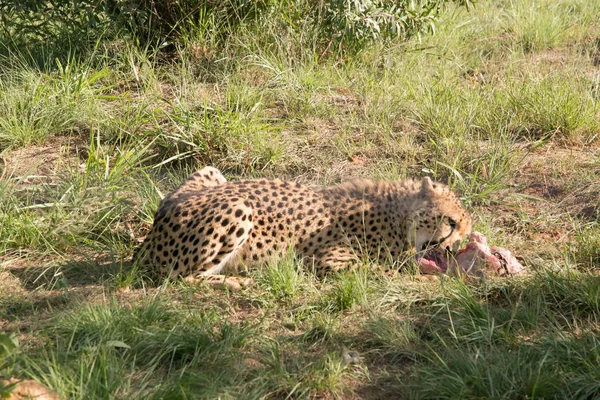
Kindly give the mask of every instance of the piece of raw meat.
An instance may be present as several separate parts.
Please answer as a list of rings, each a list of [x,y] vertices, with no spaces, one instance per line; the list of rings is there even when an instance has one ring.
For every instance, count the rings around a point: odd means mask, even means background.
[[[421,256],[416,257],[421,273],[433,273],[464,274],[481,276],[498,275],[517,275],[524,272],[524,268],[512,254],[509,250],[501,247],[492,247],[488,246],[486,237],[482,234],[478,232],[473,232],[469,237],[468,243],[466,247],[458,251],[454,256],[441,250],[432,250]]]

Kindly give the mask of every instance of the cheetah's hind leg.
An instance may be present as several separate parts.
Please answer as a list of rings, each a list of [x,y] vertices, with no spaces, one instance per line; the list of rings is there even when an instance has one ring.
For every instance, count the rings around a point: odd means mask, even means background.
[[[238,252],[248,238],[246,236],[236,247],[221,255],[225,258],[218,260],[214,259],[207,263],[199,274],[191,274],[183,278],[188,282],[196,284],[206,283],[210,286],[217,289],[228,289],[234,291],[238,291],[245,287],[250,286],[254,283],[251,278],[235,276],[230,276],[219,273],[225,268],[229,261],[236,258]],[[252,225],[247,219],[245,226],[248,232]],[[231,249],[229,246],[224,249]]]
[[[227,182],[226,179],[218,169],[210,166],[206,166],[189,176],[184,183],[177,188],[162,200],[159,206],[159,210],[164,207],[177,201],[177,199],[187,194],[195,192],[204,188],[217,186]],[[150,267],[147,257],[148,250],[152,247],[152,242],[156,239],[154,230],[155,226],[153,225],[152,229],[141,245],[134,250],[132,262],[140,266]],[[148,268],[146,269],[151,272],[156,272]]]
[[[194,238],[191,247],[183,247],[185,259],[183,263],[179,262],[171,271],[163,270],[163,273],[182,276],[189,282],[206,282],[212,286],[228,287],[234,290],[239,290],[243,286],[247,286],[251,281],[246,278],[229,277],[221,275],[224,268],[239,264],[239,252],[247,241],[253,228],[252,216],[253,210],[239,198],[230,203],[226,203],[226,208],[220,207],[218,211],[214,209],[208,209],[205,215],[201,216],[199,221],[202,226],[197,230],[190,232]],[[207,204],[212,204],[211,198],[206,198]],[[225,213],[224,217],[216,213]],[[186,225],[185,229],[190,228]]]

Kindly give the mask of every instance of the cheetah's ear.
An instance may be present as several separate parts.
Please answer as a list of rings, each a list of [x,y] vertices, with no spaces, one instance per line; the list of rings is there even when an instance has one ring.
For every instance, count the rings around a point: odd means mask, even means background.
[[[435,192],[432,181],[431,180],[428,176],[426,176],[422,179],[422,183],[421,194],[424,196],[434,194]]]

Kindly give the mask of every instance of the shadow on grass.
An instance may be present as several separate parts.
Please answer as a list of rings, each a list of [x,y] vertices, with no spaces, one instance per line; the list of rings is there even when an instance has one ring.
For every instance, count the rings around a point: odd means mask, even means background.
[[[67,309],[75,305],[80,303],[81,299],[66,292],[48,294],[37,294],[26,296],[3,296],[0,300],[0,321],[18,322],[20,333],[30,330],[30,325],[34,320],[39,321],[40,317],[48,312],[54,312],[58,310]]]
[[[264,296],[264,302],[241,306],[248,294],[189,290],[189,286],[165,286],[163,290],[136,293],[137,301],[111,294],[101,302],[74,302],[67,296],[49,305],[34,303],[7,303],[15,318],[41,310],[53,310],[53,318],[42,323],[48,343],[27,353],[26,373],[71,398],[90,393],[90,398],[126,397],[131,398],[309,398],[319,396],[345,398],[352,396],[369,399],[411,398],[502,398],[540,397],[557,398],[582,398],[599,390],[597,368],[600,346],[595,332],[588,332],[600,316],[600,276],[571,272],[539,271],[524,279],[504,279],[472,286],[455,279],[443,279],[434,296],[425,293],[421,302],[412,300],[409,308],[372,305],[393,292],[393,286],[408,288],[403,280],[387,281],[379,287],[374,282],[367,301],[343,309],[327,307],[297,319],[292,329],[281,318],[294,313],[295,308],[317,303],[321,294],[282,301],[272,300],[272,294],[257,287],[250,288],[254,297]],[[126,282],[121,276],[140,276],[129,264],[105,262],[60,264],[62,274],[75,285]],[[394,299],[398,303],[409,301],[404,291]],[[77,376],[78,387],[73,385],[72,377]]]
[[[156,286],[155,282],[135,264],[114,259],[110,260],[102,259],[87,259],[76,261],[69,261],[62,263],[53,262],[46,264],[42,261],[38,263],[32,263],[15,267],[7,266],[6,270],[19,279],[22,287],[28,291],[37,290],[57,290],[81,287],[100,286],[117,288],[124,287]]]

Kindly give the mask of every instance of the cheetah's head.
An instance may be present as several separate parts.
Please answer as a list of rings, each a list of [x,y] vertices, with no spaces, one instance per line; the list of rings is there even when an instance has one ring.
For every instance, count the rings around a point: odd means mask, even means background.
[[[429,177],[425,177],[422,181],[416,209],[412,222],[412,229],[411,236],[414,241],[413,243],[417,251],[423,251],[429,248],[436,247],[451,252],[457,251],[463,238],[471,233],[471,218],[459,198],[447,186],[437,183],[433,183]]]

